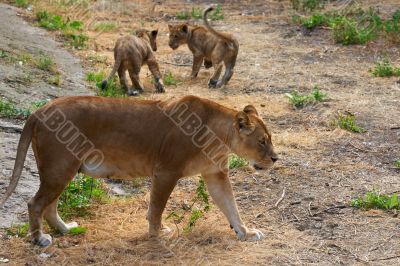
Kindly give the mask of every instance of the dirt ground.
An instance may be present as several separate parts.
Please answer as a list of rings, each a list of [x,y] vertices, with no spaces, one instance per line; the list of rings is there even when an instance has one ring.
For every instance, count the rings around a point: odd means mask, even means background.
[[[207,1],[121,1],[115,2],[99,1],[78,12],[71,18],[83,20],[87,26],[102,20],[118,22],[118,30],[111,33],[100,33],[89,30],[91,40],[89,49],[75,52],[82,58],[86,68],[98,71],[106,66],[92,61],[93,55],[106,56],[108,64],[107,71],[111,70],[113,44],[119,36],[130,33],[137,27],[159,28],[157,57],[163,72],[170,71],[184,82],[176,86],[167,86],[165,94],[154,94],[148,70],[144,67],[141,75],[146,87],[143,97],[149,99],[165,99],[191,94],[207,98],[239,110],[249,103],[255,105],[273,133],[273,141],[280,158],[275,167],[263,176],[255,175],[243,170],[232,171],[231,175],[236,197],[243,219],[247,225],[264,231],[265,239],[257,243],[238,242],[228,223],[216,206],[196,226],[192,233],[184,234],[168,221],[169,226],[176,229],[172,233],[155,240],[146,238],[147,225],[145,217],[149,195],[146,191],[138,196],[95,207],[95,215],[76,220],[89,230],[84,236],[56,236],[56,244],[46,249],[34,248],[27,239],[12,238],[0,241],[0,257],[6,257],[15,265],[61,264],[65,265],[206,264],[230,265],[237,263],[248,265],[257,264],[290,265],[306,264],[317,265],[347,264],[400,265],[400,221],[396,213],[379,211],[359,211],[348,206],[351,199],[375,188],[385,193],[400,192],[399,170],[394,168],[393,162],[400,158],[400,131],[392,128],[400,127],[400,78],[374,78],[369,70],[384,51],[396,66],[400,64],[399,48],[378,40],[367,45],[343,46],[334,43],[329,30],[321,29],[305,33],[301,28],[291,23],[289,1],[225,1],[222,5],[226,19],[211,23],[219,30],[233,33],[239,38],[240,50],[233,78],[224,89],[209,90],[206,84],[211,72],[202,68],[198,78],[192,82],[186,79],[190,72],[191,54],[185,46],[173,52],[168,46],[167,23],[178,23],[172,17],[178,10],[191,10],[192,5],[203,8]],[[305,93],[310,91],[313,86],[318,86],[330,96],[328,101],[297,110],[290,106],[284,94],[295,89]],[[329,125],[339,111],[355,113],[357,122],[368,131],[362,134],[351,133]],[[181,181],[170,198],[166,213],[192,197],[195,187],[195,180],[191,178]],[[378,6],[384,15],[400,7],[398,0],[380,1],[362,1],[363,7]],[[1,157],[14,157],[16,142],[4,142],[10,144],[1,147]],[[284,189],[285,196],[277,208],[272,208]],[[50,258],[39,257],[42,252],[51,254]]]

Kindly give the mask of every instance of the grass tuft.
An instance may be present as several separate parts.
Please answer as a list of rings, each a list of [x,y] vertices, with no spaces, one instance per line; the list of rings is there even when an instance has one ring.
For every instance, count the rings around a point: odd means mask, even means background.
[[[394,67],[391,63],[387,57],[386,57],[381,61],[376,62],[375,67],[372,73],[376,77],[383,77],[400,76],[400,67]]]
[[[323,92],[316,86],[315,86],[310,94],[306,95],[302,95],[297,91],[296,90],[285,94],[288,98],[290,103],[297,108],[301,108],[305,106],[316,102],[320,102],[326,100],[327,96],[327,94]]]
[[[358,133],[362,133],[366,132],[366,130],[358,125],[357,124],[355,120],[355,116],[350,114],[344,115],[340,113],[338,113],[338,115],[337,119],[333,124],[338,126],[342,129],[352,132]]]
[[[47,103],[47,100],[43,100],[37,101],[32,103],[30,108],[19,108],[15,106],[15,104],[10,101],[6,99],[0,99],[0,117],[3,117],[11,119],[19,119],[23,120],[27,119],[32,112]]]
[[[87,230],[87,228],[86,227],[82,227],[78,226],[78,227],[71,228],[68,233],[71,235],[76,235],[85,234]]]
[[[97,95],[99,96],[116,98],[119,97],[125,97],[125,93],[124,91],[119,84],[117,76],[114,76],[107,84],[107,86],[105,90],[101,90],[101,85],[102,81],[106,78],[106,75],[104,71],[101,71],[97,72],[91,72],[87,73],[86,78],[86,79],[89,83],[94,84],[96,89],[97,89]]]
[[[93,30],[97,32],[110,32],[116,30],[118,27],[117,23],[113,22],[100,22],[96,24],[95,23]]]
[[[13,225],[10,227],[6,229],[5,228],[6,235],[10,236],[23,237],[27,236],[29,231],[29,224],[27,223],[20,225]]]
[[[397,159],[394,163],[394,165],[395,167],[400,169],[400,158],[398,161]]]
[[[232,169],[241,168],[248,165],[248,162],[244,159],[240,157],[235,154],[230,154],[228,160],[229,169]]]
[[[99,180],[93,178],[82,174],[78,174],[70,183],[61,195],[58,204],[58,208],[60,215],[64,218],[87,216],[89,213],[88,207],[89,208],[93,202],[104,202],[108,197],[106,192],[103,188],[103,182]]]
[[[173,72],[168,71],[168,72],[164,74],[163,79],[164,84],[167,86],[171,86],[171,85],[175,86],[181,83],[181,81],[174,77],[172,73]]]
[[[374,190],[373,191],[367,192],[365,196],[362,198],[363,197],[358,197],[350,201],[350,206],[366,210],[373,209],[377,209],[388,210],[393,209],[400,210],[398,194],[394,193],[391,195],[381,194]]]

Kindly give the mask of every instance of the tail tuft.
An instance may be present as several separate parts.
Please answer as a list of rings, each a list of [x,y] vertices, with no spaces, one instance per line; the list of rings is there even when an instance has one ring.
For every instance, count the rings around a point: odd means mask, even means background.
[[[103,80],[101,84],[101,89],[104,90],[106,89],[108,82],[107,80]]]

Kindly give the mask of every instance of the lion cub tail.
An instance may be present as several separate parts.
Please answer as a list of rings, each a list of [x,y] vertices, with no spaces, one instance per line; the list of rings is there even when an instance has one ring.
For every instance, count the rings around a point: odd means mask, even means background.
[[[115,59],[115,63],[111,72],[108,77],[104,80],[102,81],[101,85],[101,89],[104,90],[106,89],[108,82],[115,74],[118,70],[121,64],[122,60],[121,56],[118,53]]]
[[[21,135],[18,146],[17,151],[16,159],[15,161],[13,173],[8,187],[0,204],[0,208],[2,208],[7,200],[15,190],[17,186],[19,180],[24,166],[24,163],[28,149],[32,139],[33,131],[34,127],[36,123],[37,119],[35,115],[31,115],[26,122]]]
[[[208,13],[214,10],[216,8],[212,5],[209,5],[203,12],[203,21],[207,29],[213,34],[223,39],[228,43],[229,47],[231,47],[233,48],[237,46],[237,41],[233,39],[231,35],[223,33],[218,32],[213,28],[212,28],[207,19],[207,17]]]

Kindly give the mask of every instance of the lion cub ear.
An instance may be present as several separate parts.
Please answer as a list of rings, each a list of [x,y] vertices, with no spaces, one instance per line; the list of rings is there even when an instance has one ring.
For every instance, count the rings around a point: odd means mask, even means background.
[[[158,33],[158,30],[153,30],[152,32],[151,30],[151,35],[154,37],[156,37]]]
[[[187,26],[186,24],[182,26],[181,31],[185,33],[189,32],[188,31],[188,24]]]
[[[239,132],[247,135],[251,134],[254,130],[255,129],[255,125],[252,123],[251,122],[248,116],[245,112],[241,111],[237,113],[236,117],[237,123],[239,130]]]
[[[256,109],[253,105],[247,105],[243,110],[245,113],[250,115],[250,114],[258,116],[258,113]]]

